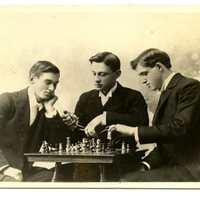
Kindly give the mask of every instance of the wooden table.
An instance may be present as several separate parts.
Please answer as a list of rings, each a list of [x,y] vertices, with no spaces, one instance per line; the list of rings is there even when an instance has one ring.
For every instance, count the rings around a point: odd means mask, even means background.
[[[27,153],[23,154],[27,157],[29,163],[30,162],[55,162],[55,169],[54,174],[52,180],[52,182],[54,182],[56,178],[57,170],[58,166],[63,162],[78,163],[95,163],[99,164],[100,174],[100,180],[101,182],[105,181],[105,164],[113,163],[114,162],[120,160],[126,159],[132,157],[136,160],[140,159],[144,154],[145,150],[141,151],[128,153],[121,153],[121,150],[110,151],[104,152],[66,152],[66,150],[61,150],[63,151],[56,151],[48,153]]]

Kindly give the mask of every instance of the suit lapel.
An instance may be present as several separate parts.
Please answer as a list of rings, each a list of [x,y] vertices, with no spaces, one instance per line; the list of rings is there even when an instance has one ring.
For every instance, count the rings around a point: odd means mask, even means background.
[[[94,90],[94,91],[91,96],[90,103],[90,108],[93,110],[90,110],[94,113],[99,113],[99,115],[102,111],[102,107],[101,98],[99,96],[99,92],[98,90]]]
[[[118,83],[117,82],[117,87],[113,94],[112,93],[112,97],[108,99],[108,100],[103,107],[104,111],[105,110],[109,109],[107,108],[111,106],[113,107],[121,105],[121,92],[122,86]]]
[[[178,83],[182,78],[183,76],[181,74],[177,73],[178,74],[174,75],[168,85],[165,91],[162,92],[160,96],[156,111],[155,112],[153,119],[153,122],[151,123],[155,124],[158,117],[159,113],[162,109],[164,105],[171,93],[173,89]]]
[[[30,115],[29,101],[28,96],[28,90],[26,87],[26,89],[19,91],[14,98],[16,110],[18,127],[19,129],[20,139],[23,140],[25,136],[29,129]]]

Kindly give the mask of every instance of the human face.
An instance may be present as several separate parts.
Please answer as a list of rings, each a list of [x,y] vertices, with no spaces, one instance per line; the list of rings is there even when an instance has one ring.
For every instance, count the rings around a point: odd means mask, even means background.
[[[94,84],[97,90],[101,90],[103,93],[107,94],[110,90],[115,84],[117,79],[120,75],[121,72],[119,70],[114,72],[110,69],[111,68],[103,63],[99,63],[93,62],[91,68],[94,79]]]
[[[141,79],[143,84],[146,84],[148,88],[149,88],[154,91],[156,90],[160,90],[162,85],[162,74],[160,69],[161,68],[156,65],[153,68],[146,66],[145,67],[139,63],[136,68],[136,71],[139,76]]]
[[[32,77],[30,82],[35,94],[36,98],[38,102],[44,101],[48,101],[49,100],[54,96],[54,92],[56,88],[59,81],[60,74],[56,74],[49,72],[47,73],[42,73],[39,77],[33,76]]]

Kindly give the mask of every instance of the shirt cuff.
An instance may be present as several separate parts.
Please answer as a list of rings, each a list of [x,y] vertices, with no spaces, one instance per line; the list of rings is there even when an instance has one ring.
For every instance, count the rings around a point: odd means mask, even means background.
[[[5,165],[1,167],[0,168],[0,172],[2,173],[5,169],[9,167],[9,165]]]
[[[106,125],[106,112],[104,111],[102,115],[102,125]]]
[[[55,110],[49,113],[45,112],[46,119],[47,118],[52,118],[56,116],[57,115],[57,111],[58,110],[54,109]]]
[[[11,167],[9,167],[3,170],[3,174],[14,178],[17,180],[22,181],[23,180],[22,175],[22,171],[18,169]]]
[[[148,171],[149,170],[151,169],[151,166],[149,165],[150,164],[145,161],[140,162],[145,165]]]
[[[139,140],[138,131],[138,127],[135,127],[135,135],[134,135],[136,143],[139,143],[140,144]]]

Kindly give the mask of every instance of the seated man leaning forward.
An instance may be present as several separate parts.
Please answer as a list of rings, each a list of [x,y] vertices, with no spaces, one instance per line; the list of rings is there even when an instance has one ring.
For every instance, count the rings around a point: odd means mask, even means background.
[[[143,83],[153,90],[158,90],[162,92],[154,115],[153,124],[151,127],[147,126],[126,126],[121,124],[117,124],[110,127],[110,133],[112,137],[125,136],[134,136],[136,141],[142,144],[155,142],[158,146],[149,155],[145,160],[146,165],[141,172],[134,171],[124,174],[122,181],[200,181],[200,109],[200,81],[185,77],[179,73],[175,73],[171,71],[171,63],[168,54],[158,49],[153,49],[148,49],[139,55],[135,60],[131,61],[131,66],[138,74],[142,79]]]
[[[118,57],[114,54],[109,52],[101,52],[91,57],[89,60],[91,64],[91,69],[94,80],[95,89],[84,93],[80,96],[75,109],[75,114],[78,118],[78,123],[84,127],[84,131],[79,131],[75,129],[72,135],[72,141],[81,141],[85,137],[97,137],[103,140],[107,138],[102,131],[106,127],[113,124],[118,124],[116,123],[132,126],[143,126],[148,125],[148,121],[147,106],[145,101],[142,95],[139,91],[133,90],[129,88],[123,87],[117,80],[121,74],[120,65],[120,61]],[[131,145],[135,145],[134,138],[130,137],[124,139]],[[69,114],[65,114],[63,117],[65,123],[69,125]],[[88,171],[91,173],[91,169],[90,171],[83,167],[82,174]],[[111,179],[117,176],[111,173]],[[82,179],[79,177],[78,181],[84,180],[88,180],[90,179]],[[90,177],[87,173],[86,177]],[[98,177],[94,180],[98,181]],[[118,147],[121,148],[121,143]]]
[[[43,141],[45,140],[50,143],[57,143],[63,141],[63,135],[61,129],[63,122],[58,113],[55,109],[54,105],[58,98],[55,94],[55,90],[59,81],[60,73],[59,69],[53,64],[47,61],[39,61],[32,66],[29,73],[29,87],[13,93],[5,93],[0,95],[0,181],[51,181],[54,172],[43,168],[33,167],[25,160],[24,153],[33,152],[38,152]]]

